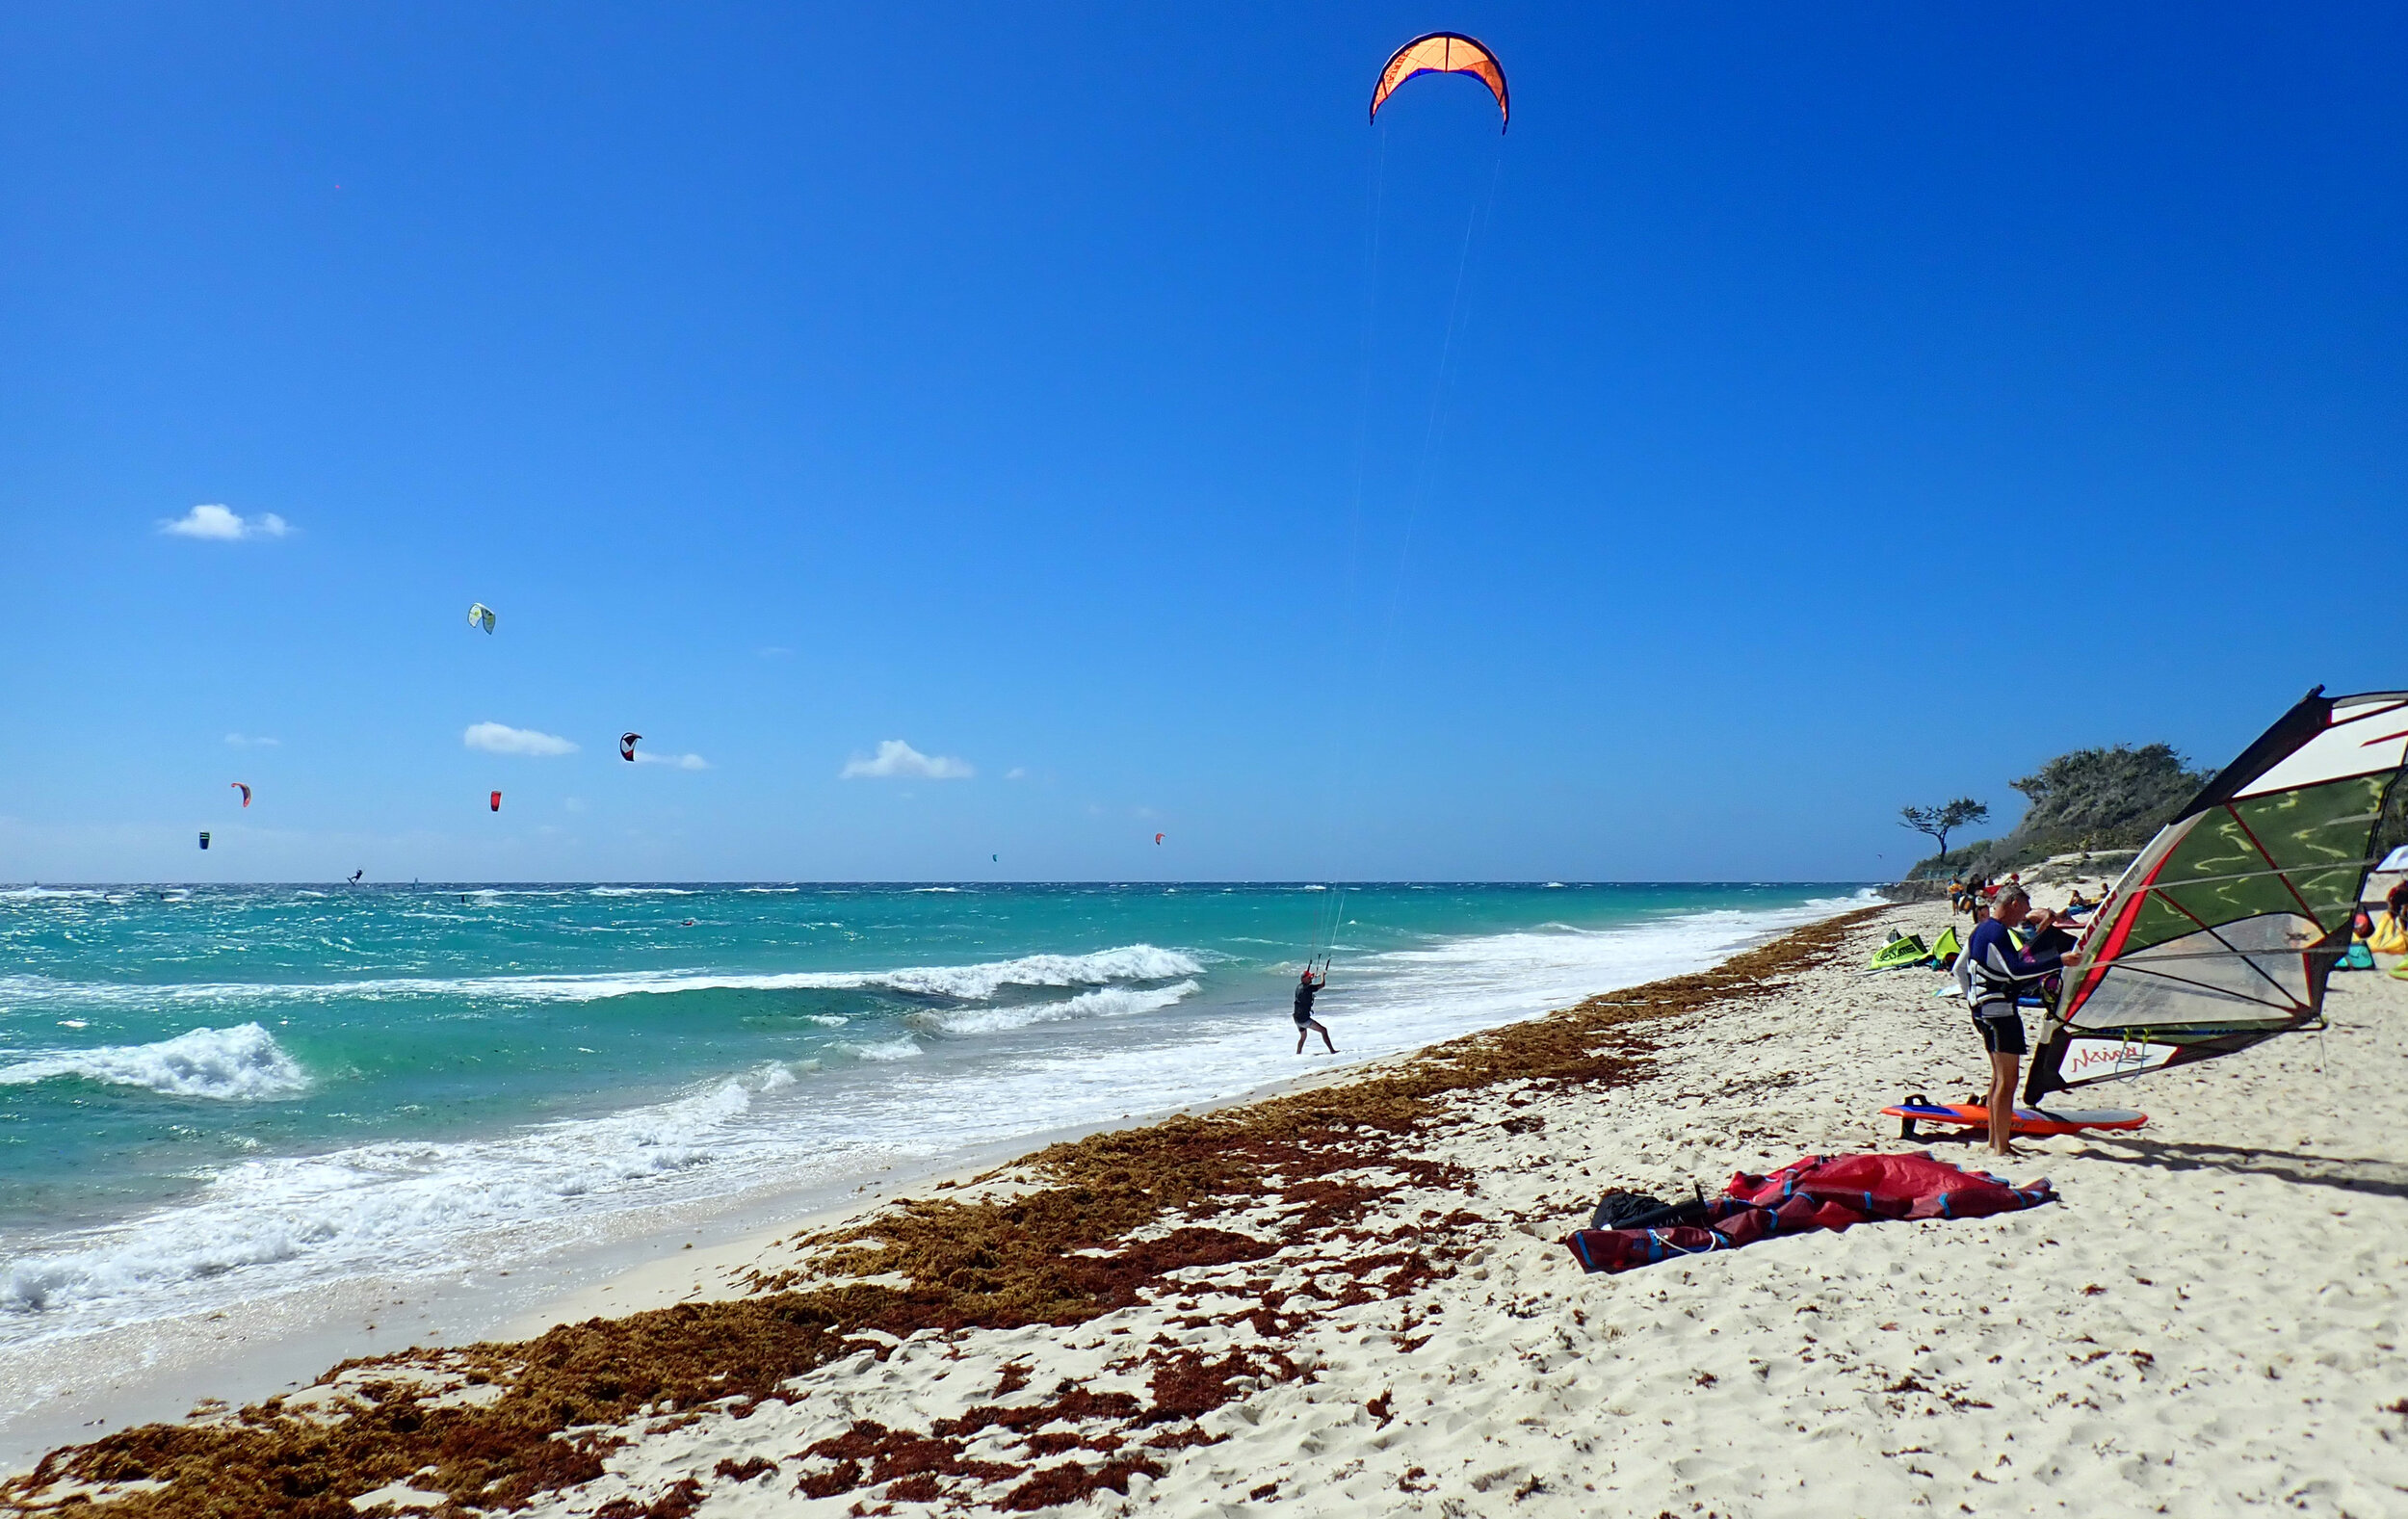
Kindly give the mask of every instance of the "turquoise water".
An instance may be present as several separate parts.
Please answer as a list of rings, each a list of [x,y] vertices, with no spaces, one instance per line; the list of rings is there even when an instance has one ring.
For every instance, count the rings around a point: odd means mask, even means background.
[[[1049,886],[594,885],[331,889],[275,887],[20,888],[0,900],[0,1345],[173,1314],[356,1272],[456,1274],[592,1240],[664,1205],[696,1206],[1039,1131],[1221,1097],[1297,1072],[1287,991],[1307,953],[1334,941],[1335,978],[1322,1008],[1347,1060],[1393,1052],[1714,960],[1751,938],[1832,911],[1852,888],[1833,885]]]

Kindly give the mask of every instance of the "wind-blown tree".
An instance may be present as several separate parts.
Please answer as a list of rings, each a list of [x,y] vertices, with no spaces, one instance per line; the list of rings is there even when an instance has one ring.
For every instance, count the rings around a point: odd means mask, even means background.
[[[1901,808],[1902,825],[1934,838],[1938,846],[1940,858],[1944,860],[1948,853],[1948,834],[1954,829],[1987,820],[1989,813],[1988,805],[1970,798],[1959,798],[1940,805],[1927,807],[1909,805]]]
[[[2135,747],[2125,746],[2076,750],[2051,760],[2034,773],[2009,783],[2030,800],[2030,806],[2008,842],[2045,851],[2139,848],[2212,777],[2206,773],[2191,773],[2184,757],[2162,742]]]

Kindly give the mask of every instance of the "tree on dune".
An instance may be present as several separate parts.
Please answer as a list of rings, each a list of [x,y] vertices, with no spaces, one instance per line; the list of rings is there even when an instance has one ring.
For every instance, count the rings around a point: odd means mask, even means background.
[[[1948,834],[1954,829],[1986,820],[1989,814],[1987,804],[1970,798],[1959,798],[1940,805],[1927,807],[1911,805],[1901,807],[1902,825],[1934,838],[1938,846],[1940,859],[1945,860],[1948,853]]]
[[[2082,855],[2084,866],[2111,870],[2142,846],[2212,777],[2190,769],[2186,758],[2167,744],[2082,748],[2054,757],[2031,773],[2009,783],[2030,802],[2025,816],[2004,838],[1969,843],[1955,869],[1994,877],[2028,868],[2056,855]],[[1918,865],[1914,874],[1939,876],[1950,867],[1944,843],[1941,857]],[[1915,819],[1946,810],[1906,808],[1907,825],[1927,833],[1933,831]]]

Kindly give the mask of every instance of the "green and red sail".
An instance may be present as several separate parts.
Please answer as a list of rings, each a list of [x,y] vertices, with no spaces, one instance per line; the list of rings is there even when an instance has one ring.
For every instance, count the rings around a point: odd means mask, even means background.
[[[2369,867],[2405,838],[2395,790],[2408,757],[2408,692],[2324,697],[2319,686],[2226,768],[2161,830],[2127,870],[2097,914],[2080,956],[2069,964],[2027,1082],[2025,1100],[2037,1105],[2051,1092],[2233,1053],[2280,1034],[2320,1026],[2327,979],[2348,946],[2361,889]]]

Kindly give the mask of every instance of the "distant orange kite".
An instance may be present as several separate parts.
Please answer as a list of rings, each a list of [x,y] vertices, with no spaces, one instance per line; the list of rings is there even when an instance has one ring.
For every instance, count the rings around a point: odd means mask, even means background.
[[[1395,51],[1383,69],[1370,105],[1370,118],[1374,121],[1381,106],[1398,88],[1412,79],[1427,73],[1465,73],[1480,80],[1498,100],[1502,132],[1509,121],[1508,91],[1501,64],[1483,43],[1461,34],[1438,31],[1416,39]]]

